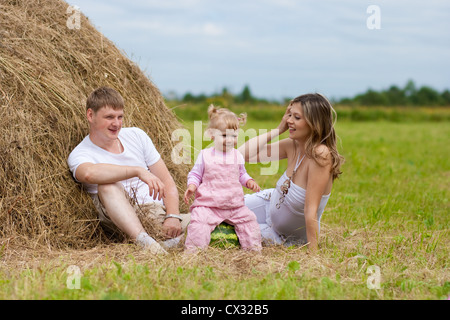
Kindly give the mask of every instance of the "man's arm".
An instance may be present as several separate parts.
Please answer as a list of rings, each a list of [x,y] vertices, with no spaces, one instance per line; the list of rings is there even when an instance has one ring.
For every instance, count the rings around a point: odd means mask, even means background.
[[[159,159],[153,166],[149,166],[150,171],[157,177],[161,180],[165,187],[164,198],[164,202],[166,209],[166,214],[179,214],[179,197],[178,190],[174,181],[163,160]],[[167,237],[172,238],[179,236],[181,233],[181,222],[176,218],[169,218],[164,221],[163,228],[165,230]]]
[[[75,174],[77,181],[84,183],[101,185],[114,183],[135,177],[137,177],[149,186],[150,194],[154,193],[152,198],[156,199],[156,197],[159,193],[158,199],[164,198],[165,193],[165,188],[164,184],[158,176],[150,172],[146,169],[138,166],[127,166],[108,164],[104,164],[82,163],[77,169]]]

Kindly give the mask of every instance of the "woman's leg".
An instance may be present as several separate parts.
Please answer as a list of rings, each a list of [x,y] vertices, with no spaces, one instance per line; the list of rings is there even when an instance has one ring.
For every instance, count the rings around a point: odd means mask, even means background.
[[[262,243],[266,245],[281,244],[285,243],[284,242],[280,236],[274,231],[272,227],[266,224],[260,224],[260,230],[262,239]]]
[[[249,209],[255,213],[260,228],[262,240],[263,244],[281,244],[284,242],[281,238],[273,229],[270,225],[270,219],[266,218],[271,216],[269,216],[270,197],[274,189],[267,189],[254,194],[247,194],[244,199],[245,199],[245,204]]]
[[[266,211],[270,202],[270,196],[272,189],[264,190],[254,194],[247,194],[244,198],[245,202],[245,206],[247,206],[250,210],[254,212],[257,218],[257,222],[260,224],[266,224]]]

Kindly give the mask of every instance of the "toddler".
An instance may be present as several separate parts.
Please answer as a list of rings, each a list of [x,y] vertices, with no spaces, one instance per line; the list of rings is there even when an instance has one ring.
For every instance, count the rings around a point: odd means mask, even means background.
[[[198,248],[203,249],[208,247],[211,237],[211,233],[219,223],[225,222],[234,226],[242,248],[246,250],[261,250],[261,235],[255,214],[244,205],[243,185],[255,192],[260,191],[260,186],[246,173],[243,156],[235,148],[237,144],[238,131],[240,124],[244,124],[246,120],[245,113],[239,116],[224,108],[217,108],[212,105],[207,109],[210,121],[207,131],[214,143],[214,147],[201,150],[194,166],[188,175],[188,187],[184,196],[184,201],[188,204],[191,197],[195,194],[195,200],[190,208],[191,214],[191,220],[188,228],[185,248],[190,251]]]

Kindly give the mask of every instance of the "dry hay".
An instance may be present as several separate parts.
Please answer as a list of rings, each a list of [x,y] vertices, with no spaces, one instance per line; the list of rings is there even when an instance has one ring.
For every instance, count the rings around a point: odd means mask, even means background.
[[[103,85],[113,87],[121,93],[125,100],[125,126],[137,126],[147,132],[162,155],[178,186],[181,195],[188,168],[171,163],[170,154],[174,143],[171,139],[171,132],[180,126],[173,113],[167,108],[159,91],[136,65],[90,24],[89,20],[81,14],[81,29],[70,29],[66,24],[70,15],[66,13],[69,4],[59,0],[32,1],[20,0],[0,0],[0,212],[0,238],[4,244],[22,240],[57,248],[84,248],[93,246],[105,240],[104,234],[98,226],[95,210],[89,197],[73,180],[66,162],[69,152],[89,133],[85,116],[85,99],[92,90]]]

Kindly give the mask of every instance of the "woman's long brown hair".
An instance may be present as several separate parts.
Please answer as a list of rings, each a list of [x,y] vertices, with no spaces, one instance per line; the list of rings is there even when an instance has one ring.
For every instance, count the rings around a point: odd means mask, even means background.
[[[323,163],[323,157],[315,149],[322,144],[328,147],[332,160],[331,173],[334,181],[341,174],[340,167],[344,163],[344,158],[337,152],[337,136],[335,132],[334,125],[336,121],[337,115],[330,102],[322,95],[317,93],[315,94],[308,94],[302,95],[292,100],[290,104],[300,103],[305,120],[311,128],[311,134],[305,144],[306,155],[314,160],[319,164]]]

